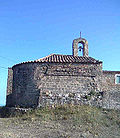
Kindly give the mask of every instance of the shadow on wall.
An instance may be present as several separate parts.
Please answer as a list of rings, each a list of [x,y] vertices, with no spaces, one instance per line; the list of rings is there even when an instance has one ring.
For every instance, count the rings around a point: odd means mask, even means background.
[[[32,64],[26,65],[22,64],[24,65],[18,66],[12,70],[10,67],[8,70],[8,84],[7,89],[6,106],[9,107],[27,107],[25,108],[30,107],[35,107],[39,104],[38,103],[40,92],[41,91],[36,88],[36,84],[34,80],[34,66],[30,65]]]

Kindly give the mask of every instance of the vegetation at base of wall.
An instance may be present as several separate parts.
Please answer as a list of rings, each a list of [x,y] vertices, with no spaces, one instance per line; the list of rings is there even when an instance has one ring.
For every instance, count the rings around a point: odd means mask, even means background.
[[[32,118],[36,119],[51,120],[66,120],[70,119],[77,123],[77,122],[80,123],[96,123],[107,124],[110,120],[112,124],[113,123],[120,124],[120,111],[115,110],[111,109],[104,109],[90,106],[86,105],[57,105],[54,107],[47,106],[43,108],[30,109],[26,111],[15,111],[13,112],[8,109],[10,108],[2,107],[0,109],[0,117],[14,117],[24,119]]]
[[[4,117],[13,118],[12,123],[18,124],[22,122],[27,122],[44,121],[64,121],[64,122],[72,124],[74,127],[78,127],[78,126],[85,130],[86,130],[95,135],[99,135],[101,129],[105,128],[109,129],[109,127],[113,127],[112,126],[119,129],[120,132],[120,111],[103,109],[86,105],[57,105],[59,106],[51,107],[47,106],[43,108],[31,109],[28,110],[24,112],[18,111],[11,112],[9,109],[10,108],[2,107],[4,108],[0,108],[0,113],[1,117]]]

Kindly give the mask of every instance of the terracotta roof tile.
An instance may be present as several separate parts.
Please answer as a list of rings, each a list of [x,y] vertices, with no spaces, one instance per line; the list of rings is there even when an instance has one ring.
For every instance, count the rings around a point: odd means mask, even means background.
[[[62,55],[56,54],[52,54],[50,55],[49,55],[45,57],[32,61],[26,61],[28,62],[19,63],[22,64],[29,63],[33,63],[37,62],[42,63],[91,63],[95,64],[102,63],[102,62],[91,57],[76,56],[68,55]],[[14,66],[18,65],[20,65],[18,64],[17,64]]]
[[[111,71],[103,70],[103,73],[106,74],[120,74],[120,71]]]

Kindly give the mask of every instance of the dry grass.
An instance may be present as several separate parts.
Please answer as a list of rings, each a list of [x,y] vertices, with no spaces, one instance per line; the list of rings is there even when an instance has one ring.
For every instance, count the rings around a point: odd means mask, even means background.
[[[36,136],[36,138],[38,133],[38,138],[41,134],[41,138],[44,137],[52,138],[56,137],[53,135],[57,135],[57,137],[71,138],[74,137],[88,137],[86,136],[97,137],[105,138],[107,137],[112,138],[112,137],[116,138],[120,138],[120,111],[111,110],[107,110],[100,108],[93,107],[85,105],[81,106],[69,105],[65,105],[63,106],[57,106],[53,108],[49,107],[39,108],[41,109],[34,109],[30,110],[23,114],[17,113],[19,112],[12,114],[10,113],[4,109],[7,115],[6,116],[11,118],[6,118],[2,119],[3,125],[4,123],[4,127],[3,129],[5,130],[10,127],[15,129],[19,132],[16,137],[22,136],[24,133],[24,137]],[[6,136],[4,137],[13,137],[16,133],[15,134],[13,130],[5,134]],[[0,125],[0,130],[3,128]],[[11,136],[7,136],[7,135],[11,135]],[[2,134],[1,131],[0,134]],[[17,129],[19,128],[20,130]]]

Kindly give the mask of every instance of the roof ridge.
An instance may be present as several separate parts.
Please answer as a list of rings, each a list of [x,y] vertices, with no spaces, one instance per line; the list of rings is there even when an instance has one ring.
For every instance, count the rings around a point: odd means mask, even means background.
[[[55,54],[53,53],[49,55],[38,59],[33,61],[40,61],[44,59],[48,58],[55,55],[58,56],[71,56],[73,55],[69,55],[59,54]]]
[[[39,59],[36,59],[39,60],[44,59],[49,57],[55,54],[50,54],[50,55],[43,57]],[[37,60],[35,60],[35,61],[36,61]]]

